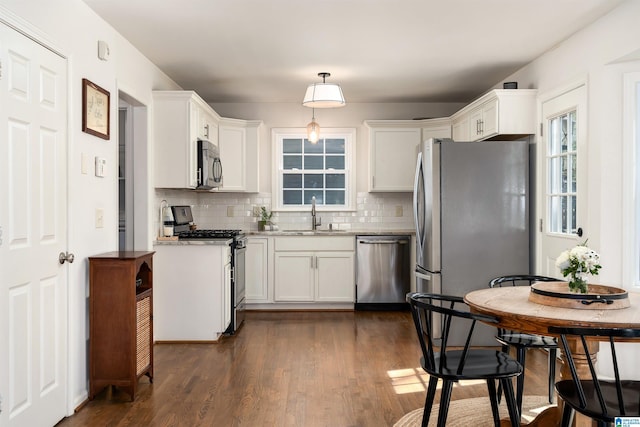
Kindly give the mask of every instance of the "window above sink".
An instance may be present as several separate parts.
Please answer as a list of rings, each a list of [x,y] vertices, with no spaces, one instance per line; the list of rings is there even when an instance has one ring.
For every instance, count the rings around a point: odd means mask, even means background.
[[[318,211],[352,211],[356,209],[355,178],[355,148],[356,128],[340,129],[322,129],[321,137],[317,143],[311,143],[307,138],[305,129],[274,129],[272,135],[275,163],[272,194],[273,198],[273,211],[306,211],[311,209],[312,197],[316,197],[316,206]]]

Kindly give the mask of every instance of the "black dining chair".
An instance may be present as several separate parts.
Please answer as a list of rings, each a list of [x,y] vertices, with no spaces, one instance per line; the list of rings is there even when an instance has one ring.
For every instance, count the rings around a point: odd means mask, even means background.
[[[437,427],[445,427],[453,384],[461,380],[486,380],[495,427],[500,425],[496,388],[496,379],[502,385],[512,426],[520,426],[520,418],[513,390],[512,378],[522,374],[522,366],[514,359],[504,352],[490,349],[471,348],[470,344],[475,326],[477,321],[493,323],[498,321],[492,316],[470,313],[468,307],[460,297],[437,294],[409,293],[407,296],[422,352],[421,368],[430,375],[423,414],[422,426],[427,427],[435,396],[438,380],[442,380],[442,385]],[[449,348],[448,344],[449,335],[453,328],[466,334],[464,347]],[[439,347],[431,332],[434,327],[441,327],[441,341]]]
[[[552,337],[525,333],[499,328],[496,337],[497,341],[502,345],[502,351],[508,353],[511,346],[516,349],[516,360],[522,365],[524,370],[526,359],[526,353],[529,348],[548,349],[548,397],[549,403],[553,403],[555,395],[554,387],[556,372],[556,363],[558,344],[556,339]],[[536,282],[555,282],[560,280],[552,277],[533,275],[510,275],[497,277],[488,282],[491,288],[509,286],[530,286]],[[521,411],[522,405],[524,386],[524,375],[517,377],[516,392],[516,398],[519,410]],[[498,389],[498,399],[500,402],[501,390],[501,386]]]
[[[555,386],[559,396],[564,402],[564,406],[561,426],[566,427],[571,425],[576,411],[596,421],[598,426],[603,427],[615,422],[616,417],[640,417],[640,381],[622,379],[619,367],[616,348],[620,341],[640,338],[640,329],[601,329],[570,327],[565,328],[555,327],[550,327],[549,332],[560,336],[565,359],[569,366],[572,378],[558,381]],[[575,348],[583,351],[589,368],[588,372],[577,372],[575,360],[576,350],[571,350],[569,339],[578,341]],[[604,372],[604,359],[605,348],[598,342],[593,343],[593,339],[607,342],[611,358],[609,364],[613,374],[613,378],[604,379],[602,375],[598,378],[598,372]],[[589,344],[599,347],[597,373],[592,358],[598,350],[592,351]],[[580,355],[581,361],[584,356]]]

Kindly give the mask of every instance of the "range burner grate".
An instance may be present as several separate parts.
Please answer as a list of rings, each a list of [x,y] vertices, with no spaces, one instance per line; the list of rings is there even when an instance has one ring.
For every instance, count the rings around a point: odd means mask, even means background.
[[[181,232],[178,235],[180,239],[200,239],[233,238],[241,234],[241,230],[215,230],[198,229],[194,230],[190,230]]]

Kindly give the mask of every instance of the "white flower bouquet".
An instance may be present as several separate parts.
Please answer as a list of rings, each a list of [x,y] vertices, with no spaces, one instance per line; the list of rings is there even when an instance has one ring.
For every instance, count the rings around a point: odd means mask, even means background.
[[[569,289],[573,292],[587,293],[588,290],[587,279],[588,274],[597,275],[601,266],[599,263],[600,255],[593,250],[587,247],[585,242],[580,244],[569,250],[563,251],[556,260],[556,265],[565,277],[570,276],[569,281]]]

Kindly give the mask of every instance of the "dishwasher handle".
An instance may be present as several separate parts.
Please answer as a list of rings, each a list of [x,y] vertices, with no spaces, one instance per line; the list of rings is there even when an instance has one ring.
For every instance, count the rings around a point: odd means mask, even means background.
[[[390,240],[366,240],[358,239],[358,243],[363,244],[407,244],[408,240],[404,239]]]

